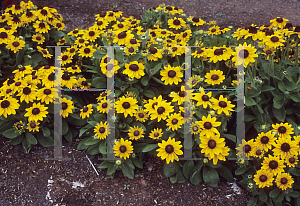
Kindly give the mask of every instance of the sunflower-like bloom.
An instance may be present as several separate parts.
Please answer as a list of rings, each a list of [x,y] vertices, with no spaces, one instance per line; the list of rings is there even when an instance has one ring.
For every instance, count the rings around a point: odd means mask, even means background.
[[[195,122],[192,122],[190,130],[192,134],[199,134],[201,130],[200,126],[199,125],[194,123]]]
[[[219,26],[213,25],[215,26],[213,26],[210,28],[209,29],[206,33],[209,35],[218,35],[222,33]]]
[[[145,122],[148,118],[149,116],[146,111],[142,109],[138,109],[135,115],[136,119],[141,122]]]
[[[202,117],[202,121],[196,121],[196,124],[198,124],[202,130],[200,134],[204,136],[204,135],[208,138],[213,135],[215,134],[213,133],[219,134],[219,131],[214,127],[217,127],[221,125],[221,122],[216,122],[216,117],[211,118],[211,117],[210,113],[207,117],[203,116]]]
[[[137,140],[144,137],[144,131],[142,127],[134,126],[135,127],[130,127],[128,135],[129,135],[129,139],[134,140],[132,139]]]
[[[264,158],[261,169],[265,170],[269,173],[270,173],[274,175],[281,174],[279,173],[284,172],[284,168],[286,167],[284,164],[284,160],[280,160],[279,156],[275,157],[274,157],[270,155],[269,156]]]
[[[106,113],[112,108],[113,104],[111,100],[101,99],[99,103],[98,102],[97,111],[99,111],[101,113]]]
[[[38,51],[44,56],[42,57],[48,58],[50,58],[54,55],[50,54],[50,53],[46,47],[45,49],[39,46],[37,46]]]
[[[279,156],[282,158],[280,159],[285,159],[287,155],[297,155],[298,151],[297,153],[298,147],[296,141],[292,141],[290,137],[286,138],[280,138],[280,139],[276,141],[276,145],[275,143],[273,144],[275,148],[273,150],[275,156]]]
[[[181,125],[184,124],[184,120],[180,113],[176,114],[175,112],[175,114],[171,114],[167,120],[167,127],[168,125],[170,130],[171,129],[173,131],[178,130],[176,129],[181,128]]]
[[[28,66],[23,66],[19,68],[14,70],[12,73],[15,73],[15,77],[18,79],[19,79],[23,77],[28,74],[31,74],[33,69],[30,65]]]
[[[169,161],[174,162],[174,160],[179,161],[177,154],[178,155],[182,155],[183,153],[180,149],[182,146],[180,141],[175,142],[175,138],[171,139],[171,137],[168,137],[170,138],[166,141],[162,140],[162,143],[158,143],[158,145],[160,148],[155,151],[158,151],[157,157],[161,157],[162,160],[166,159],[167,164],[168,164],[171,162]]]
[[[149,61],[158,61],[158,59],[161,59],[163,57],[162,52],[162,50],[160,49],[154,48],[150,48],[148,52],[147,50],[147,53],[150,52],[150,55],[147,57]]]
[[[49,29],[50,31],[50,26],[45,22],[37,21],[33,24],[34,29],[35,27],[36,32],[41,33],[48,33]]]
[[[204,25],[205,23],[206,22],[201,19],[197,17],[190,16],[190,17],[186,19],[189,20],[192,22],[192,25],[197,26]]]
[[[255,57],[258,57],[258,55],[254,53],[257,51],[254,46],[253,48],[250,43],[248,46],[246,42],[245,41],[243,45],[240,44],[238,48],[237,46],[236,52],[233,52],[232,54],[233,56],[232,61],[235,62],[235,66],[243,64],[245,68],[246,66],[252,62],[255,62]]]
[[[177,66],[178,67],[171,67],[169,64],[168,66],[163,68],[165,69],[160,71],[160,76],[161,74],[162,78],[161,80],[165,82],[163,83],[166,85],[170,84],[170,85],[174,84],[178,85],[178,82],[181,82],[182,80],[183,75],[181,71],[181,68]]]
[[[113,40],[113,43],[115,43],[119,45],[125,45],[126,43],[127,42],[134,38],[134,35],[129,32],[131,31],[120,31],[116,33],[116,35]]]
[[[28,117],[28,121],[35,121],[37,122],[39,120],[43,121],[43,117],[47,117],[46,116],[48,113],[47,109],[49,108],[39,103],[38,104],[34,103],[33,102],[33,106],[29,108],[24,109],[27,111],[25,115],[23,116]]]
[[[164,121],[170,113],[174,111],[173,107],[175,106],[171,106],[171,102],[167,102],[165,99],[164,101],[160,101],[154,106],[154,110],[156,110],[152,113],[151,114],[151,120],[153,120],[157,118],[158,120],[156,121],[160,122],[163,118]]]
[[[215,135],[211,135],[208,139],[205,135],[200,135],[201,145],[200,143],[199,147],[202,148],[201,153],[204,153],[207,158],[208,156],[209,160],[213,159],[213,164],[216,165],[218,161],[218,160],[217,156],[223,153],[222,147],[223,149],[225,146],[225,140],[224,138],[220,138],[220,134],[213,134]]]
[[[29,123],[28,121],[27,128],[29,131],[30,132],[34,132],[35,131],[39,132],[39,127],[37,126],[41,123],[34,121],[30,121]]]
[[[211,100],[213,103],[212,107],[211,108],[217,111],[217,114],[221,114],[223,111],[228,117],[229,115],[229,111],[235,111],[232,109],[234,106],[231,102],[227,100],[228,99],[222,96],[224,95],[220,95],[219,100],[218,100],[214,98]]]
[[[8,40],[7,45],[8,48],[15,53],[21,49],[25,46],[25,41],[21,40],[18,38],[15,37],[10,40]]]
[[[208,92],[207,94],[203,91],[205,90],[201,90],[201,92],[199,93],[193,93],[194,97],[191,98],[196,101],[197,101],[197,102],[196,106],[200,106],[203,105],[203,108],[207,109],[207,106],[211,107],[212,106],[211,101],[215,98],[212,98],[212,92]]]
[[[21,91],[16,95],[19,96],[20,96],[20,102],[26,101],[26,103],[33,102],[36,98],[37,95],[36,94],[37,87],[35,86],[30,85],[28,86],[27,86],[21,89]]]
[[[209,49],[205,50],[207,51],[207,57],[210,57],[210,61],[214,62],[215,63],[219,61],[225,60],[223,61],[229,60],[231,56],[233,51],[228,47],[224,46],[222,47],[213,47],[213,49]]]
[[[94,51],[96,51],[96,49],[94,49],[92,45],[88,45],[90,46],[84,46],[80,48],[78,52],[79,54],[79,56],[86,57],[88,58],[89,56],[90,58],[94,56],[93,55]]]
[[[65,73],[62,75],[61,86],[61,87],[65,87],[69,89],[75,88],[74,87],[74,86],[77,82],[76,77],[74,76],[70,76],[69,74]]]
[[[90,103],[89,105],[88,105],[84,107],[80,110],[81,114],[80,112],[80,117],[83,119],[87,117],[89,117],[89,116],[92,112],[93,111],[92,106]]]
[[[145,111],[149,113],[149,114],[154,113],[156,112],[155,107],[156,104],[157,106],[158,102],[162,101],[162,97],[161,94],[158,98],[154,97],[153,99],[149,99],[149,102],[145,104],[145,109],[146,107]]]
[[[206,83],[214,85],[217,84],[221,84],[225,78],[225,75],[223,75],[223,71],[219,70],[211,70],[208,74],[207,72],[205,76],[206,78],[205,82],[208,82]]]
[[[243,138],[242,143],[243,144],[239,144],[239,146],[235,149],[238,151],[237,156],[244,158],[245,157],[250,158],[250,156],[253,156],[254,149],[255,145],[253,141],[255,140],[252,139],[248,141],[245,141]]]
[[[274,136],[276,135],[271,133],[273,132],[270,131],[266,133],[262,132],[259,134],[258,135],[258,136],[255,141],[256,146],[257,146],[262,149],[263,149],[267,152],[268,150],[272,148],[272,146],[274,143],[276,139]]]
[[[114,148],[114,152],[116,157],[124,158],[126,161],[126,158],[129,158],[130,154],[133,153],[133,149],[132,142],[128,140],[123,141],[125,140],[122,137],[121,140],[116,142],[115,143]]]
[[[32,41],[34,41],[38,43],[39,44],[43,44],[45,40],[45,38],[42,34],[38,33],[33,35],[32,36]]]
[[[295,167],[298,163],[298,157],[299,156],[290,154],[288,155],[287,155],[285,159],[285,164],[286,162],[288,166],[291,167]]]
[[[69,114],[73,112],[71,111],[75,108],[72,101],[67,99],[67,98],[64,97],[62,100],[62,111],[61,109],[60,114],[65,118],[66,116],[67,118]]]
[[[169,19],[168,22],[169,28],[173,28],[177,30],[183,28],[181,27],[185,27],[186,25],[185,21],[181,18],[174,17],[174,19]]]
[[[19,109],[20,105],[18,104],[18,100],[13,98],[10,96],[8,97],[6,97],[1,100],[0,101],[0,116],[2,116],[3,115],[6,119],[7,117],[7,115],[14,114],[16,114],[16,109]]]
[[[282,138],[282,137],[287,138],[291,135],[294,134],[292,126],[287,123],[280,123],[279,125],[277,122],[275,126],[275,124],[272,124],[273,130],[271,131],[277,132],[277,135]]]
[[[37,100],[41,100],[41,102],[45,102],[47,104],[52,103],[54,100],[55,88],[51,87],[53,88],[48,87],[44,87],[40,89],[37,92]]]
[[[138,108],[137,101],[135,98],[130,97],[126,97],[122,96],[115,104],[115,108],[117,113],[123,113],[125,117],[125,119],[128,115],[133,116]]]
[[[269,187],[273,185],[273,179],[274,181],[273,175],[274,174],[270,173],[269,172],[262,169],[261,169],[256,172],[258,173],[254,175],[254,179],[255,183],[259,186],[259,188]]]
[[[264,39],[264,43],[267,44],[265,45],[271,48],[276,48],[280,46],[284,46],[284,43],[285,41],[282,36],[278,35],[270,35],[272,36],[268,36]]]
[[[101,121],[100,124],[97,124],[94,129],[95,137],[97,139],[106,139],[108,134],[110,134],[110,129],[106,122],[103,124]]]
[[[112,77],[112,75],[117,73],[119,68],[120,68],[119,64],[120,63],[116,60],[113,61],[111,58],[110,61],[107,63],[101,63],[101,69],[102,73],[106,75],[108,77]],[[114,68],[114,73],[113,71]]]
[[[281,173],[277,175],[276,181],[277,187],[281,189],[281,190],[285,190],[289,188],[292,188],[292,184],[294,183],[294,180],[293,180],[291,175],[286,173]]]
[[[149,137],[153,139],[160,139],[158,138],[162,137],[162,129],[156,128],[157,129],[153,129],[151,132],[150,134],[149,132]]]
[[[272,23],[272,26],[275,27],[283,28],[289,20],[287,19],[286,19],[279,17],[275,18],[277,19],[270,20],[270,23]]]
[[[195,52],[190,55],[195,58],[199,58],[203,57],[207,55],[206,49],[204,48],[199,48],[199,49],[195,51]]]
[[[125,64],[125,68],[126,68],[123,72],[123,74],[125,74],[129,76],[129,77],[133,79],[134,78],[139,79],[143,76],[145,75],[144,70],[145,68],[143,64],[138,62],[139,61],[134,61],[128,64]]]

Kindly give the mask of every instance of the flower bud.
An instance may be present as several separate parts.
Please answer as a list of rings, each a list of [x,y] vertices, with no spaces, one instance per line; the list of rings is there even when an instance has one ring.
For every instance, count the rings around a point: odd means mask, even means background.
[[[204,158],[203,161],[204,164],[207,164],[208,163],[208,159],[206,158]]]
[[[121,160],[116,160],[115,164],[117,165],[121,165],[122,164]]]
[[[248,179],[252,179],[252,175],[248,175]]]
[[[261,125],[261,128],[264,130],[266,130],[267,126],[265,125]]]
[[[242,158],[237,161],[241,164],[244,164],[245,162],[246,161]]]
[[[215,115],[215,111],[209,111],[209,113],[212,117],[213,116]]]
[[[163,42],[163,39],[161,38],[156,38],[155,41],[159,42]]]
[[[253,183],[249,183],[248,186],[249,189],[253,188]]]
[[[233,26],[228,26],[229,29],[233,29]]]
[[[135,153],[132,153],[132,157],[134,158],[136,156]]]

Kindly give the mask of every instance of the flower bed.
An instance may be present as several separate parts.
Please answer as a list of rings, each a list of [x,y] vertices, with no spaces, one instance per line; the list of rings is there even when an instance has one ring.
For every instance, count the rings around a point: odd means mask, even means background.
[[[206,183],[216,187],[221,176],[230,182],[234,181],[232,172],[237,168],[234,175],[242,175],[243,179],[239,183],[252,192],[253,196],[250,203],[281,204],[283,199],[296,202],[299,195],[297,160],[299,149],[299,136],[300,113],[296,110],[300,106],[298,57],[299,49],[300,26],[294,27],[284,19],[279,17],[271,21],[272,24],[259,27],[253,25],[233,31],[229,28],[220,28],[213,22],[207,23],[196,17],[186,17],[182,10],[175,7],[162,5],[146,12],[141,21],[125,15],[116,9],[96,15],[95,24],[89,28],[64,31],[64,24],[61,17],[55,9],[46,7],[38,9],[29,1],[6,9],[0,20],[1,66],[3,73],[0,97],[0,132],[14,145],[21,144],[27,154],[33,145],[38,143],[45,147],[53,146],[55,105],[55,101],[61,103],[62,135],[69,143],[76,136],[83,137],[77,149],[84,150],[89,154],[108,158],[110,142],[116,159],[103,161],[98,168],[107,169],[107,175],[113,178],[117,170],[121,170],[124,175],[133,180],[135,167],[143,168],[145,153],[166,159],[163,170],[172,183],[189,180],[192,184]],[[245,104],[246,140],[235,150],[236,144],[235,101],[240,98],[235,90],[244,78],[245,82]],[[56,71],[61,71],[62,98],[55,97]],[[56,50],[48,46],[63,46],[59,59],[62,68],[54,67]],[[92,87],[103,91],[87,92],[72,91],[77,89],[87,90]],[[237,66],[244,66],[246,72],[237,75]],[[113,77],[114,83],[114,91],[109,89],[108,84]],[[108,138],[112,133],[117,141],[111,142]],[[227,158],[237,158],[237,164]]]

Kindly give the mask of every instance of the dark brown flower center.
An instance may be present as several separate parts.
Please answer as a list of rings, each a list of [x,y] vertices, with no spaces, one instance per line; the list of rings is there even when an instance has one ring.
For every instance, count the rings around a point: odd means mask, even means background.
[[[50,81],[54,81],[54,73],[51,73],[48,77],[49,82]]]
[[[87,112],[88,111],[88,107],[84,107],[83,110],[83,112]]]
[[[249,52],[248,51],[244,49],[245,50],[241,50],[239,53],[239,56],[242,58],[247,58],[249,56]]]
[[[224,101],[220,101],[219,104],[219,106],[223,108],[227,107],[227,103]]]
[[[284,20],[280,17],[281,18],[276,18],[276,20],[278,23],[282,23],[283,21]]]
[[[15,47],[17,47],[21,44],[18,42],[14,42],[11,44]]]
[[[100,127],[99,131],[100,133],[104,133],[105,132],[105,128],[104,127]]]
[[[37,38],[36,36],[36,40],[40,41],[41,39],[42,38],[38,36]]]
[[[104,23],[102,21],[98,21],[97,24],[99,26],[100,26]]]
[[[274,42],[278,42],[279,40],[280,39],[276,36],[272,36],[274,37],[271,37],[271,41]]]
[[[34,123],[30,123],[30,127],[33,128],[37,127],[36,126],[36,124]]]
[[[68,108],[68,104],[64,102],[62,104],[62,110],[66,110]]]
[[[29,87],[25,87],[23,90],[23,92],[26,96],[27,95],[31,93],[31,89]]]
[[[159,135],[159,133],[155,132],[154,135],[154,137],[158,137]]]
[[[73,49],[72,47],[69,51],[70,53],[74,53],[75,51],[74,47]]]
[[[8,36],[6,32],[1,32],[0,34],[0,38],[3,39],[7,38]]]
[[[17,23],[21,22],[20,18],[18,16],[14,16],[12,20],[13,22]]]
[[[152,104],[152,108],[155,109],[155,106],[159,103],[156,102]]]
[[[174,151],[174,147],[172,145],[168,145],[165,147],[165,151],[169,154],[173,153]]]
[[[140,132],[138,131],[134,131],[133,135],[134,133],[134,136],[139,136]]]
[[[294,157],[290,157],[292,158],[289,158],[289,162],[293,164],[294,162],[295,164],[295,160],[296,161]]]
[[[6,92],[8,95],[12,90],[11,89],[7,89]]]
[[[49,89],[45,89],[44,92],[45,95],[47,95],[51,94],[51,90]]]
[[[151,54],[153,54],[157,53],[157,49],[156,48],[152,48],[149,50]]]
[[[21,84],[21,82],[17,82],[16,81],[15,86],[20,86]]]
[[[138,65],[134,64],[131,64],[129,67],[130,70],[134,71],[138,71],[139,69]]]
[[[244,150],[245,148],[245,153],[249,153],[251,150],[251,146],[249,145],[245,145]]]
[[[79,43],[83,43],[84,41],[84,39],[79,39]]]
[[[68,57],[67,55],[63,55],[62,58],[63,61],[65,61],[69,58]]]
[[[217,75],[212,75],[211,78],[213,80],[218,80],[219,78],[219,76]]]
[[[281,150],[284,152],[288,152],[290,149],[290,145],[287,143],[283,143],[281,146]]]
[[[266,53],[268,55],[272,54],[272,51],[271,50],[267,50]]]
[[[210,129],[212,128],[212,124],[209,122],[205,122],[204,124],[204,128],[209,130]]]
[[[122,105],[123,108],[126,109],[130,108],[130,103],[128,102],[124,102]]]
[[[42,13],[45,17],[48,13],[47,10],[43,9],[42,11],[41,9],[41,15]]]
[[[223,49],[217,49],[214,51],[214,55],[222,55],[223,53]]]
[[[210,149],[214,149],[216,146],[216,141],[214,140],[209,140],[208,142],[208,146]]]
[[[62,79],[66,81],[70,80],[70,76],[67,74],[63,74],[62,77]]]
[[[39,28],[43,29],[44,28],[46,27],[45,23],[39,23]]]
[[[127,36],[126,32],[122,32],[118,34],[118,38],[121,39],[125,38]]]
[[[174,70],[170,70],[168,73],[168,75],[170,78],[174,78],[176,76],[176,72]]]
[[[278,162],[274,160],[273,160],[269,162],[269,167],[272,169],[276,169],[278,166]]]
[[[140,118],[144,118],[144,114],[143,113],[139,113],[138,115]]]
[[[107,108],[107,103],[103,103],[102,106],[102,108]]]
[[[90,53],[90,49],[89,48],[85,48],[84,51],[85,54],[89,54]]]
[[[284,126],[280,126],[278,129],[278,132],[283,134],[286,133],[286,128]]]
[[[203,95],[202,98],[203,101],[209,101],[209,96],[207,95]]]
[[[265,31],[265,35],[268,36],[274,35],[274,31],[269,29],[270,30]]]
[[[136,39],[131,39],[130,42],[132,44],[137,44],[137,43]]]
[[[263,182],[267,181],[267,176],[265,175],[261,175],[259,178],[260,181]]]
[[[267,144],[269,142],[269,138],[267,136],[263,136],[261,139],[261,141],[263,144]]]
[[[43,54],[47,54],[47,51],[43,49],[42,52]]]
[[[39,114],[40,113],[40,109],[39,108],[35,108],[32,110],[32,114],[35,115]]]
[[[204,50],[200,49],[198,49],[197,52],[197,54],[200,54],[204,52]]]
[[[257,28],[255,27],[251,27],[253,26],[249,27],[249,33],[256,34],[257,32]]]
[[[176,125],[178,122],[178,120],[176,119],[174,119],[170,122],[174,125]]]
[[[89,36],[91,36],[91,37],[95,35],[95,32],[93,31],[89,31]]]
[[[165,108],[163,107],[159,107],[157,110],[158,114],[161,114],[165,112]]]
[[[192,20],[194,22],[199,22],[199,18],[195,17],[193,17]]]
[[[283,185],[287,184],[288,180],[285,178],[281,178],[281,184],[285,184]]]
[[[180,97],[185,97],[185,91],[180,91],[179,94]]]
[[[212,34],[213,33],[216,32],[216,29],[211,29]]]
[[[294,32],[300,32],[300,26],[296,26]]]
[[[10,106],[10,102],[7,100],[5,100],[1,102],[1,107],[4,109],[9,107]]]
[[[121,153],[125,153],[127,149],[126,148],[123,144],[122,146],[120,146],[119,150]]]
[[[256,155],[260,156],[262,154],[261,150],[257,150],[256,153]]]

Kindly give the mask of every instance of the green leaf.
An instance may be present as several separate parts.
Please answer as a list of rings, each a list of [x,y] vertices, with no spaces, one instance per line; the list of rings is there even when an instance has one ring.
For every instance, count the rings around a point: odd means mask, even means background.
[[[99,123],[100,122],[94,121],[88,121],[86,122],[92,126],[92,127],[96,127]]]
[[[71,40],[67,34],[64,34],[64,37],[68,45],[71,45]]]
[[[141,80],[141,83],[145,86],[147,86],[149,82],[149,76],[143,76]]]
[[[107,174],[107,175],[111,175],[115,173],[116,172],[116,168],[114,164],[112,164],[108,167]]]
[[[281,190],[278,188],[276,188],[272,190],[269,194],[270,197],[273,198],[277,197],[279,194]]]
[[[44,137],[42,133],[40,132],[38,133],[37,134],[37,139],[40,145],[44,147],[49,147],[54,146],[54,140],[51,136],[51,135],[48,137]]]
[[[219,177],[218,173],[215,169],[205,166],[203,169],[203,179],[205,183],[213,187],[217,187],[219,181]]]
[[[50,129],[47,127],[43,127],[40,129],[42,129],[44,137],[49,137],[50,135]]]
[[[279,81],[281,82],[278,82],[278,88],[281,90],[279,91],[285,92],[286,90],[284,85],[283,82]]]
[[[143,153],[151,151],[158,147],[158,145],[156,144],[147,144],[143,149],[142,151]]]
[[[291,99],[295,102],[300,102],[300,96],[297,94],[291,94],[289,95],[290,99]]]
[[[255,116],[249,115],[245,115],[244,120],[245,122],[249,122],[254,120],[257,118]]]
[[[266,202],[268,199],[268,197],[264,190],[260,190],[259,200],[263,201],[261,202]]]
[[[11,128],[9,129],[8,129],[4,132],[1,134],[5,137],[11,139],[18,137],[20,134],[15,128]]]
[[[245,97],[245,105],[247,106],[251,106],[256,105],[256,102],[250,97]]]
[[[122,168],[122,172],[124,175],[125,176],[131,179],[134,179],[134,169],[133,169],[128,166],[123,165],[125,166],[123,167]]]
[[[106,147],[106,140],[102,140],[99,145],[99,150],[101,154],[107,154]]]
[[[143,96],[144,95],[149,98],[153,98],[155,95],[155,93],[153,91],[149,90],[144,90],[143,92]]]
[[[107,51],[101,49],[97,49],[99,50],[96,50],[93,54],[94,57],[98,59],[100,59],[104,57],[106,55]]]
[[[150,74],[153,75],[157,73],[159,70],[160,72],[161,66],[162,68],[162,63],[157,64],[153,69],[152,67],[153,73]]]
[[[231,172],[227,167],[223,166],[220,167],[216,169],[219,175],[220,175],[225,178],[228,182],[234,182],[233,176]]]
[[[96,78],[93,78],[91,85],[98,89],[106,89],[107,85],[106,78],[98,77],[94,77]]]
[[[94,155],[99,154],[100,153],[99,148],[99,144],[95,144],[90,146],[89,147],[87,150],[87,154]]]
[[[65,135],[68,131],[69,129],[68,124],[63,118],[62,121],[62,135]]]
[[[165,173],[166,177],[170,177],[174,175],[176,173],[176,169],[175,164],[177,163],[171,163],[167,164],[166,161],[163,167],[164,175]]]
[[[235,175],[242,175],[243,174],[251,168],[249,167],[242,167],[238,168],[235,172]]]
[[[153,79],[157,82],[163,85],[165,84],[159,79],[155,77],[152,77],[152,79]]]
[[[277,109],[279,109],[283,106],[284,102],[284,98],[285,100],[284,96],[279,95],[277,96],[273,99],[273,106]]]
[[[80,129],[79,136],[80,137],[89,129],[94,128],[89,124],[84,127]]]
[[[73,134],[70,128],[67,133],[64,135],[65,139],[69,142],[72,142],[73,136]]]
[[[190,179],[190,177],[192,173],[194,165],[194,161],[193,160],[190,160],[186,161],[183,167],[183,172],[184,176],[188,179]]]
[[[108,167],[112,164],[113,165],[115,164],[108,161],[104,161],[98,166],[99,169],[103,169],[110,168]]]
[[[92,145],[96,144],[100,142],[100,139],[95,139],[91,138],[87,140],[83,143],[86,145]]]
[[[130,160],[132,159],[126,159],[124,162],[126,165],[133,169],[135,169],[135,167],[132,161]]]
[[[300,176],[300,170],[295,168],[293,168],[289,170],[292,174],[296,176]]]
[[[140,159],[136,158],[133,158],[132,160],[135,166],[141,169],[143,169],[143,163]]]
[[[202,178],[202,176],[200,174],[200,170],[196,171],[194,171],[191,176],[190,179],[190,180],[193,185],[197,185],[203,181]]]
[[[223,134],[226,138],[234,142],[236,142],[237,137],[235,135],[227,134]]]
[[[272,107],[272,111],[274,116],[280,121],[283,122],[285,121],[286,113],[285,109],[286,108],[282,107],[279,109]]]
[[[26,137],[26,141],[33,145],[37,144],[37,140],[33,135],[28,132],[26,132],[25,137]]]
[[[270,91],[274,90],[275,88],[271,86],[267,85],[264,85],[263,87],[262,85],[261,92]]]
[[[21,135],[17,137],[13,139],[12,139],[9,141],[7,142],[12,145],[16,145],[20,144],[23,140],[23,136]]]
[[[256,205],[258,198],[256,195],[255,197],[251,197],[247,205],[248,206],[252,206]]]

